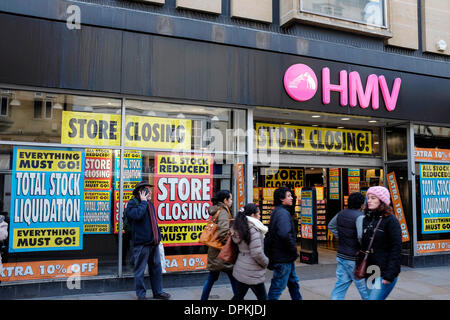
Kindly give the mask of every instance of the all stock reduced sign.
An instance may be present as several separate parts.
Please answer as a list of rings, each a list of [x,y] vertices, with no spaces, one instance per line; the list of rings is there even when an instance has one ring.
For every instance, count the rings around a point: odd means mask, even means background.
[[[155,154],[155,205],[159,226],[161,231],[162,239],[161,239],[165,246],[181,246],[202,245],[198,242],[200,234],[203,230],[209,218],[208,209],[211,205],[213,190],[213,156],[207,155]]]
[[[57,149],[14,147],[13,154],[13,164],[11,198],[11,210],[9,252],[45,251],[52,250],[74,250],[83,248],[84,172],[84,151],[79,149]]]

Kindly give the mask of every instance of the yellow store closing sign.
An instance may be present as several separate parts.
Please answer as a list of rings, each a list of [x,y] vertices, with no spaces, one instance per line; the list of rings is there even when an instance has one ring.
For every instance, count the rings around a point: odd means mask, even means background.
[[[288,125],[281,125],[266,123],[256,123],[257,141],[257,148],[262,149],[286,151],[309,151],[339,153],[372,154],[372,132],[367,130],[356,130],[300,126]]]
[[[125,147],[139,147],[188,150],[191,148],[191,121],[184,119],[177,119],[137,116],[126,116],[125,131]],[[121,116],[114,114],[103,114],[63,111],[61,139],[61,144],[93,145],[100,146],[120,146],[121,136]]]

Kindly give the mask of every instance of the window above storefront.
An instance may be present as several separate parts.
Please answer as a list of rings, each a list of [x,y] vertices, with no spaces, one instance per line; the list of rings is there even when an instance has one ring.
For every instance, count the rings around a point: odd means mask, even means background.
[[[343,20],[379,27],[386,27],[386,19],[385,0],[300,0],[300,11]]]
[[[388,11],[388,4],[387,0],[280,0],[280,25],[285,26],[297,22],[321,26],[328,28],[343,30],[357,33],[366,34],[370,36],[385,38],[391,38],[393,33],[389,30]]]

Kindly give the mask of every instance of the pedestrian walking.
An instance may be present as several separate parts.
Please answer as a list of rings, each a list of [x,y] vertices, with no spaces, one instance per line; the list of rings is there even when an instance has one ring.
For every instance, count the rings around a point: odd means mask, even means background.
[[[393,289],[397,281],[398,276],[400,272],[401,258],[401,248],[402,244],[401,235],[401,228],[391,206],[389,190],[381,186],[375,186],[369,188],[366,194],[367,202],[365,209],[365,215],[362,222],[363,226],[362,243],[362,247],[365,251],[368,247],[376,226],[381,218],[381,221],[375,235],[371,251],[368,257],[368,266],[378,266],[380,273],[380,277],[376,278],[374,283],[367,283],[369,295],[369,300],[385,300]]]
[[[298,278],[295,269],[295,261],[299,256],[297,251],[296,238],[297,231],[296,231],[293,218],[289,210],[293,203],[293,198],[290,189],[286,187],[281,187],[274,191],[274,204],[275,208],[271,215],[268,234],[266,236],[267,254],[269,258],[269,263],[273,268],[273,276],[268,294],[268,300],[278,300],[287,285],[292,300],[301,300],[300,287]]]
[[[162,272],[159,248],[161,236],[156,217],[154,205],[151,201],[152,192],[151,185],[143,181],[137,184],[133,192],[133,198],[128,202],[126,210],[127,217],[131,224],[131,230],[134,259],[134,276],[136,293],[138,300],[142,300],[146,299],[146,288],[144,280],[144,274],[147,265],[153,294],[153,298],[166,300],[170,299],[171,295],[163,291],[162,284]]]
[[[226,243],[227,237],[230,230],[232,217],[230,211],[233,201],[231,192],[227,190],[219,190],[213,200],[213,206],[208,208],[209,213],[212,219],[215,219],[217,214],[218,238],[224,245]],[[214,284],[218,279],[221,272],[224,272],[229,278],[234,295],[236,292],[236,281],[232,273],[233,265],[225,262],[218,258],[220,250],[212,247],[208,247],[207,264],[207,269],[209,270],[209,274],[202,291],[201,300],[208,300],[211,291]]]
[[[8,236],[8,224],[5,220],[5,216],[4,215],[0,215],[0,242],[2,242],[6,240]],[[0,270],[2,270],[2,252],[0,249]],[[1,280],[0,282],[1,284]]]
[[[357,257],[357,253],[361,250],[361,246],[358,237],[357,221],[359,217],[364,217],[363,213],[365,198],[360,192],[351,193],[348,199],[348,208],[337,213],[327,226],[329,230],[338,240],[337,261],[336,278],[337,278],[335,286],[331,294],[331,300],[344,300],[347,290],[353,281],[357,288],[362,299],[367,301],[368,295],[365,279],[357,279],[354,274]]]
[[[251,203],[246,205],[240,211],[237,215],[231,230],[232,238],[233,242],[238,245],[239,251],[233,270],[233,277],[237,280],[236,287],[236,293],[233,300],[243,300],[249,288],[253,291],[258,300],[267,300],[267,295],[264,283],[266,270],[269,261],[264,252],[264,237],[268,229],[260,220],[260,209],[255,204]]]

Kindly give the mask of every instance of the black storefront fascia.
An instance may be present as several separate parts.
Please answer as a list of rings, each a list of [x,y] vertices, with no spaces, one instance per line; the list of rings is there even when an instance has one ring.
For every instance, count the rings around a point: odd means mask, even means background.
[[[250,48],[143,33],[91,26],[82,26],[82,31],[68,30],[64,22],[0,13],[0,35],[8,45],[8,50],[0,50],[0,82],[6,86],[57,89],[108,93],[126,97],[144,97],[174,101],[187,101],[215,105],[263,106],[385,118],[390,119],[394,122],[411,121],[423,122],[447,126],[450,122],[450,90],[450,76],[431,76],[424,74],[339,62],[332,57],[328,60]],[[318,94],[307,103],[295,102],[285,92],[282,81],[286,68],[297,63],[308,64],[319,76],[323,67],[331,70],[331,83],[338,84],[340,70],[357,71],[363,80],[372,73],[385,76],[390,89],[395,78],[402,78],[402,84],[396,109],[388,113],[381,98],[379,110],[345,107],[340,106],[338,93],[331,93],[331,103],[324,106],[321,100],[321,86],[319,81]],[[103,280],[104,290],[124,287],[128,289],[132,287],[122,279],[114,279],[116,286],[112,285],[110,280]],[[7,296],[20,296],[20,290],[10,287]],[[436,264],[448,264],[450,259],[441,260]],[[48,292],[64,291],[61,286]],[[43,284],[37,291],[42,291],[47,284]],[[202,282],[202,276],[196,280]]]

